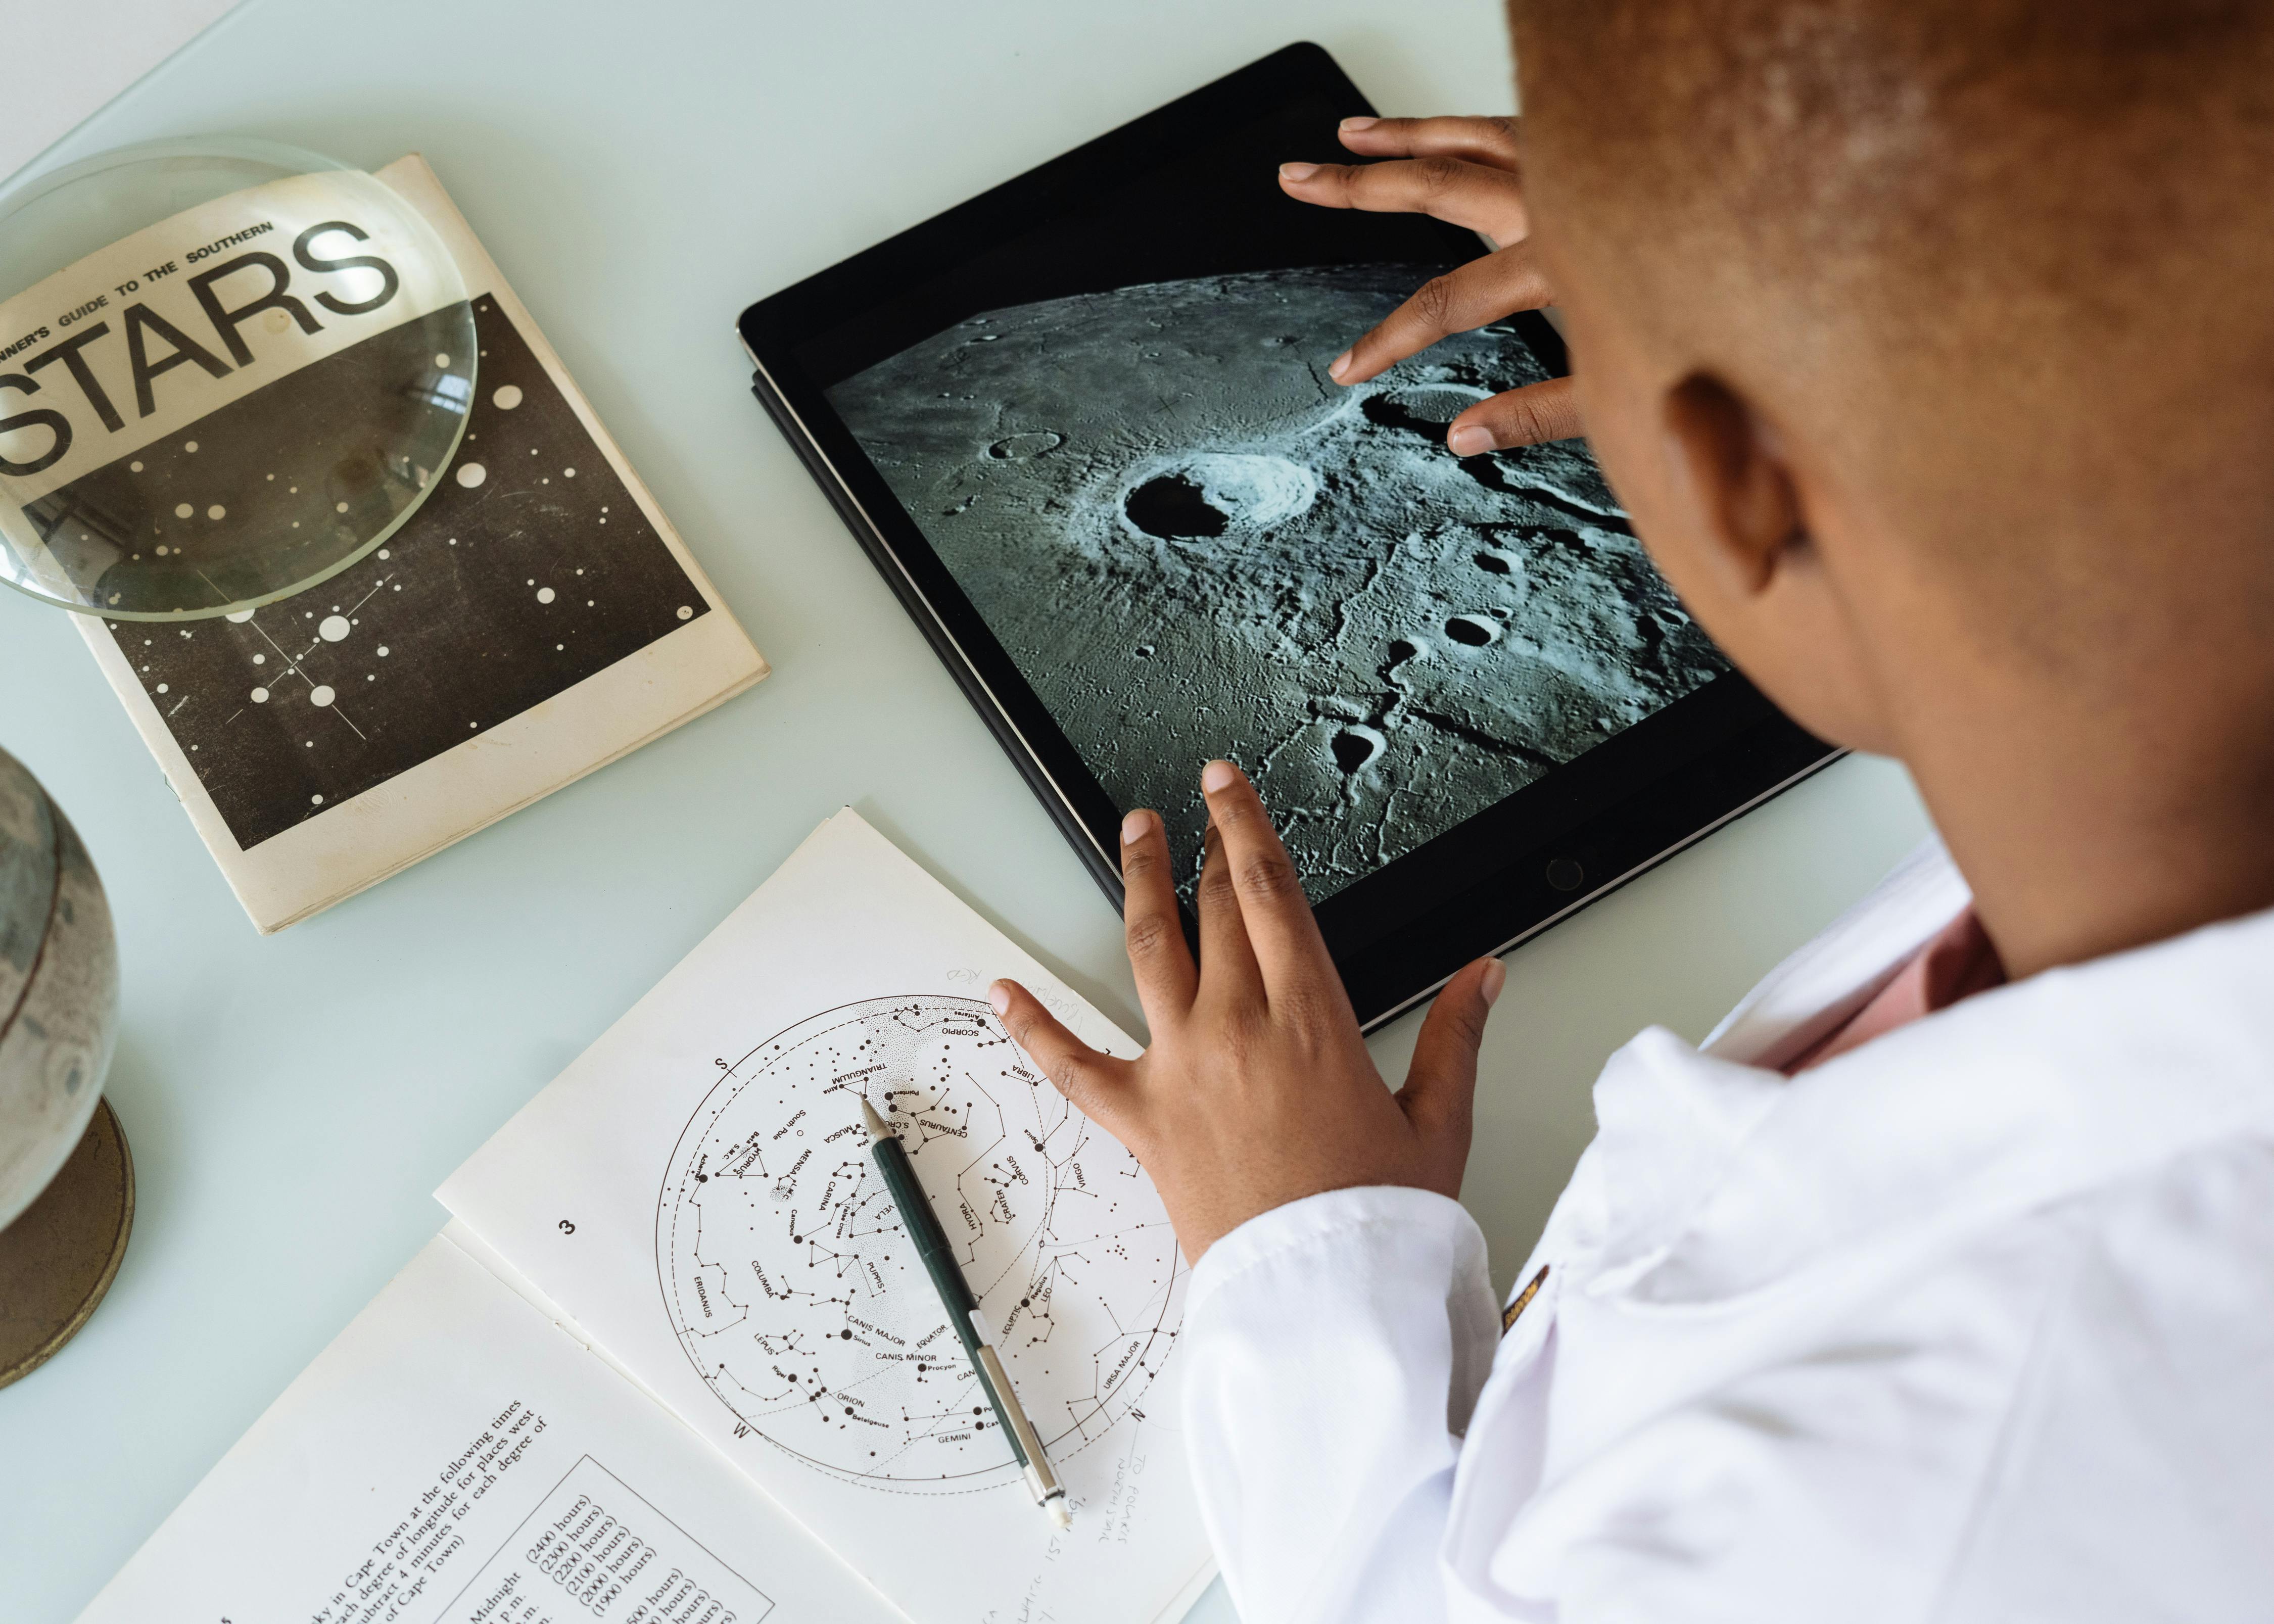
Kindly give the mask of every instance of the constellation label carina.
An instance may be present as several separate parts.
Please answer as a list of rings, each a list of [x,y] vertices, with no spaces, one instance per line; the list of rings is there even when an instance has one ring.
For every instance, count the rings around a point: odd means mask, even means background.
[[[719,1079],[683,1132],[663,1183],[655,1229],[659,1282],[674,1334],[702,1379],[749,1433],[842,1480],[907,1492],[967,1491],[1016,1482],[1013,1456],[869,1156],[858,1105],[864,1097],[894,1124],[992,1327],[1013,1381],[1054,1460],[1073,1455],[1136,1410],[1178,1333],[1184,1277],[1173,1236],[1130,1154],[1088,1124],[1026,1060],[980,1002],[923,995],[868,1000],[809,1017],[735,1059],[719,1058]]]

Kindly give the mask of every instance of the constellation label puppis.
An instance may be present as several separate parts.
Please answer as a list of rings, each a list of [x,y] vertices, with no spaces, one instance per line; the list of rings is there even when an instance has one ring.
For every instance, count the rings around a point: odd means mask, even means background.
[[[656,1239],[659,1286],[677,1340],[704,1380],[739,1421],[737,1427],[842,1480],[905,1491],[965,1491],[1016,1481],[1010,1453],[870,1158],[858,1105],[864,1097],[894,1124],[992,1326],[1013,1380],[1054,1459],[1073,1455],[1138,1409],[1178,1331],[1184,1271],[1171,1229],[1140,1191],[1142,1171],[1031,1069],[983,1003],[949,996],[917,995],[864,1001],[813,1016],[719,1067],[719,1079],[681,1133],[658,1201]]]

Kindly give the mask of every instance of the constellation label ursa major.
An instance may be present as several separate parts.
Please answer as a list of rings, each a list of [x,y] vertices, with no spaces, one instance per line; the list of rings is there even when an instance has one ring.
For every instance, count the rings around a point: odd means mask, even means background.
[[[679,1342],[702,1378],[749,1433],[837,1477],[879,1488],[919,1492],[968,1491],[1017,1480],[1009,1451],[870,1159],[858,1105],[864,1097],[894,1124],[992,1327],[1013,1383],[1055,1460],[1073,1455],[1134,1414],[1178,1332],[1184,1272],[1173,1236],[1133,1157],[1086,1121],[1034,1070],[981,1002],[941,995],[914,995],[857,1002],[805,1019],[737,1058],[718,1058],[719,1079],[683,1132],[661,1187],[655,1231],[659,1287]]]

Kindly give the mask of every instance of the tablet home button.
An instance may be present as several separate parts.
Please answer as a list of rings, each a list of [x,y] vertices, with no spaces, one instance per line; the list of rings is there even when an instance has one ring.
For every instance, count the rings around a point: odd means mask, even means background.
[[[1577,861],[1566,857],[1559,857],[1550,861],[1546,867],[1545,876],[1548,884],[1556,891],[1568,892],[1577,890],[1585,882],[1585,870]]]

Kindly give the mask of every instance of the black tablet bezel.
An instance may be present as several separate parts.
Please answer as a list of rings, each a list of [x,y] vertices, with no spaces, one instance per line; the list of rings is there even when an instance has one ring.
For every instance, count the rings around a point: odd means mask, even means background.
[[[1294,44],[749,307],[738,327],[756,371],[752,387],[1107,896],[1120,906],[1118,830],[1125,808],[1114,805],[825,399],[825,387],[799,358],[820,334],[852,334],[863,344],[877,314],[923,290],[938,331],[942,308],[970,314],[1020,300],[987,296],[983,284],[942,292],[937,282],[1107,177],[1142,177],[1200,133],[1291,103],[1331,105],[1339,117],[1374,110],[1325,50]],[[1834,760],[1839,753],[1793,724],[1739,674],[1731,671],[1319,904],[1319,922],[1363,1025],[1373,1026],[1426,997],[1470,959],[1511,948]],[[1524,338],[1554,372],[1566,372],[1562,341],[1541,317],[1518,317]],[[1485,252],[1472,234],[1427,221],[1446,263]],[[886,335],[861,365],[900,347]]]

